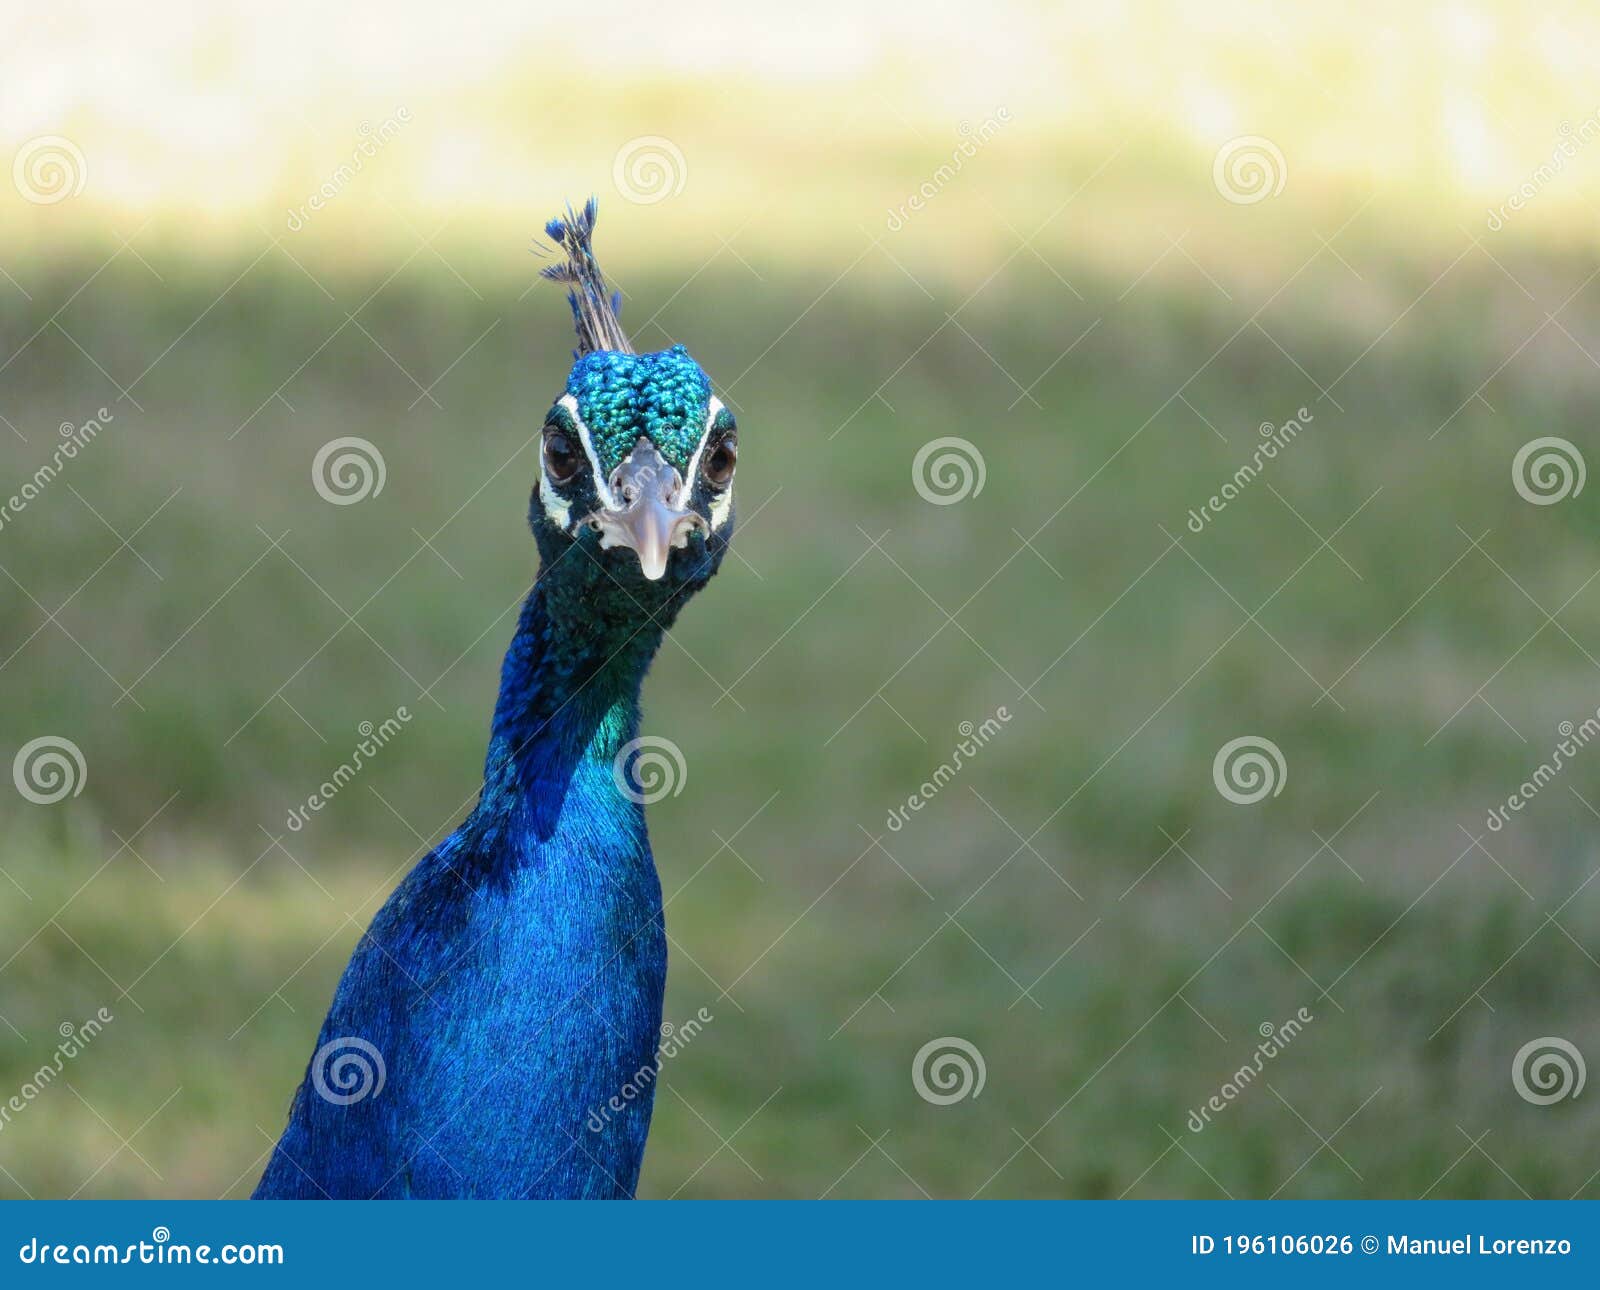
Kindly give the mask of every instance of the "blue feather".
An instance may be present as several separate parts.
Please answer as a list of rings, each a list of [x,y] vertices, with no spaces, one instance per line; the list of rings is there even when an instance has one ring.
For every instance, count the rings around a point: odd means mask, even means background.
[[[591,196],[580,213],[568,206],[566,216],[551,219],[545,226],[546,235],[566,253],[564,261],[541,268],[541,277],[571,285],[568,298],[580,343],[573,356],[606,351],[630,354],[634,351],[619,322],[621,293],[610,291],[592,249],[592,238],[598,211],[597,199]]]
[[[414,867],[376,915],[345,968],[282,1134],[254,1195],[273,1198],[628,1197],[636,1190],[651,1116],[666,969],[661,892],[637,791],[625,793],[618,760],[639,729],[639,692],[654,655],[682,605],[720,566],[733,525],[697,534],[672,555],[665,577],[647,581],[633,552],[603,549],[591,528],[546,521],[536,489],[530,513],[541,565],[504,660],[478,804],[462,824]],[[584,356],[572,375],[605,448],[633,426],[675,460],[685,459],[688,437],[704,434],[709,382],[683,350],[636,357],[593,352],[594,326],[618,328],[589,245],[597,206],[592,200],[545,230],[569,255],[555,276],[574,283],[572,303]]]

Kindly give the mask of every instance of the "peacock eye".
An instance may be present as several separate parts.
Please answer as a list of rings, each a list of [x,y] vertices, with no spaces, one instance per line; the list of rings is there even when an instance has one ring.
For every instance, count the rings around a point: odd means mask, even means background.
[[[737,440],[731,433],[718,442],[704,464],[702,473],[708,482],[717,487],[724,487],[732,480],[737,460]]]
[[[543,443],[543,455],[545,468],[552,482],[560,484],[568,482],[576,476],[582,464],[582,455],[569,436],[563,431],[553,426],[546,426]]]

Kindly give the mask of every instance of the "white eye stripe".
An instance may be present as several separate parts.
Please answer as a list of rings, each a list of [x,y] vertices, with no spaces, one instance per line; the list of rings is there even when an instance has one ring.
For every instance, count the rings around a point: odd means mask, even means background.
[[[545,514],[554,523],[564,530],[569,526],[571,514],[571,503],[560,494],[548,472],[541,435],[539,465],[541,480],[540,498]],[[584,442],[585,449],[593,461],[593,454],[576,411],[576,401],[569,394],[558,401],[560,406],[566,407],[576,423],[580,426],[580,437]]]
[[[580,414],[575,396],[569,393],[562,395],[557,404],[567,410],[578,431],[581,445],[590,463],[597,493],[603,504],[616,510],[616,503],[602,469],[587,426]]]
[[[688,463],[685,479],[691,489],[696,479],[699,463],[717,415],[723,408],[721,401],[713,395],[709,399],[708,410],[702,434],[695,450]]]
[[[721,529],[727,522],[731,513],[733,492],[731,482],[713,496],[710,507],[710,523],[713,531]],[[709,439],[709,435],[718,413],[723,410],[723,404],[713,395],[708,410],[705,432],[690,464],[689,480],[694,481],[701,455]]]
[[[540,469],[541,479],[540,498],[544,512],[551,521],[563,530],[569,527],[571,515],[571,504],[556,489],[545,468],[542,451],[540,457]]]

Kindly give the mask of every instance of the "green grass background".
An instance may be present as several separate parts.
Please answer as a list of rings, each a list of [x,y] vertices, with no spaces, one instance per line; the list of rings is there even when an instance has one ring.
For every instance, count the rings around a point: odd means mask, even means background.
[[[1536,434],[1592,446],[1596,287],[1540,327],[1591,271],[1589,251],[1527,240],[1485,243],[1322,193],[1291,216],[1225,206],[1198,165],[1178,195],[1200,232],[1141,276],[1163,244],[1117,252],[1090,230],[1149,217],[1132,157],[1026,251],[995,228],[968,244],[927,227],[846,229],[828,254],[720,254],[712,236],[657,257],[629,246],[650,213],[610,198],[601,227],[643,348],[684,340],[736,407],[742,430],[738,556],[680,621],[647,683],[645,728],[684,749],[686,787],[650,810],[674,947],[666,1015],[716,1018],[665,1070],[641,1189],[646,1196],[1594,1196],[1595,1097],[1532,1107],[1511,1087],[1511,1054],[1550,1033],[1600,1055],[1600,884],[1593,884],[1600,751],[1587,753],[1499,835],[1482,821],[1600,700],[1600,597],[1592,490],[1551,508],[1526,505],[1511,487],[1511,457]],[[0,794],[0,1094],[51,1058],[61,1025],[108,1006],[117,1020],[0,1131],[0,1195],[246,1195],[278,1130],[338,974],[362,927],[408,864],[471,806],[500,658],[534,563],[525,521],[535,433],[566,371],[566,311],[515,240],[442,239],[443,253],[320,253],[298,244],[187,247],[159,228],[132,243],[80,241],[28,266],[0,318],[0,410],[26,440],[0,432],[6,483],[32,475],[64,421],[115,411],[103,436],[0,534],[5,753],[45,732],[74,739],[90,767],[82,796],[48,808]],[[311,488],[310,459],[334,435],[362,435],[382,448],[387,486],[360,506],[326,506]],[[1215,750],[1243,733],[1271,737],[1290,768],[1281,796],[1236,807],[1212,787]],[[987,467],[983,491],[955,506],[928,506],[912,488],[912,457],[941,434],[976,443]],[[927,1040],[954,1034],[984,1054],[982,1095],[942,1108],[914,1094],[911,1059]],[[1183,522],[1254,450],[1258,426],[1304,406],[1315,421],[1202,535]],[[1260,1026],[1304,1007],[1316,1020],[1200,1135],[1184,1120],[1252,1055]],[[302,833],[283,818],[401,704],[416,718]],[[999,705],[1012,721],[902,832],[884,819]]]

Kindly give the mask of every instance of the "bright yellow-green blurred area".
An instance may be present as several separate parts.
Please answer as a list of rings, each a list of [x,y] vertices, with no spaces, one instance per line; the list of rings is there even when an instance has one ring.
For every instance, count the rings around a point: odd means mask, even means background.
[[[0,212],[9,243],[37,254],[72,236],[148,220],[187,250],[284,232],[286,220],[385,121],[410,118],[300,239],[335,257],[384,256],[418,232],[467,242],[537,228],[554,194],[615,196],[611,162],[629,141],[658,135],[682,154],[667,196],[626,229],[631,250],[700,262],[724,239],[834,266],[860,226],[875,232],[972,128],[1004,109],[1011,121],[982,152],[979,179],[939,193],[939,220],[913,221],[898,255],[958,273],[1037,225],[1111,156],[1132,160],[1108,181],[1127,187],[1117,218],[1067,219],[1046,240],[1135,264],[1190,227],[1196,249],[1219,249],[1238,238],[1225,206],[1173,212],[1172,194],[1208,180],[1217,149],[1237,135],[1267,135],[1282,153],[1290,180],[1281,200],[1256,213],[1248,250],[1266,271],[1291,250],[1271,235],[1342,192],[1379,193],[1381,205],[1415,232],[1479,225],[1596,112],[1600,15],[1589,6],[1452,3],[1305,6],[1212,2],[1104,5],[892,3],[597,5],[569,14],[524,4],[328,5],[295,0],[264,11],[254,4],[35,7],[9,34],[0,138],[64,135],[81,148],[89,179],[80,197],[43,210],[6,202]],[[1599,191],[1593,166],[1566,166],[1518,223],[1587,243]]]
[[[1600,1098],[1536,1107],[1514,1093],[1509,1060],[1527,1039],[1558,1034],[1600,1061],[1600,852],[1600,750],[1491,838],[1482,821],[1600,701],[1600,483],[1556,506],[1527,505],[1510,480],[1519,447],[1548,434],[1591,450],[1600,343],[1600,9],[1511,3],[1381,4],[345,4],[29,4],[0,35],[0,500],[49,458],[60,424],[111,411],[107,430],[0,533],[0,769],[34,736],[71,737],[89,767],[81,796],[41,806],[0,790],[0,1104],[52,1059],[60,1027],[108,1006],[117,1019],[0,1130],[0,1195],[245,1195],[260,1172],[351,946],[406,867],[471,809],[501,657],[535,562],[526,519],[538,427],[569,366],[568,313],[531,250],[562,202],[600,197],[599,252],[641,350],[683,340],[740,417],[737,556],[681,618],[645,686],[645,728],[684,749],[686,789],[649,810],[673,942],[667,1016],[717,1018],[664,1072],[641,1190],[647,1196],[1594,1196]],[[1211,760],[1224,741],[1255,731],[1281,744],[1289,769],[1282,795],[1244,808],[1215,791]],[[312,489],[311,462],[336,435],[369,439],[387,461],[382,495],[331,507]],[[915,1095],[910,1063],[927,1041],[957,1035],[985,1055],[983,1095],[942,1107]],[[1261,1027],[1305,1006],[1316,1022],[1203,1134],[1186,1117],[1251,1057]],[[912,484],[918,451],[949,435],[982,451],[985,487],[955,506],[929,505]],[[282,822],[398,704],[417,720],[302,833]],[[1276,424],[1307,408],[1307,432],[1201,533],[1185,524]],[[902,832],[885,821],[998,706],[1014,719]]]

